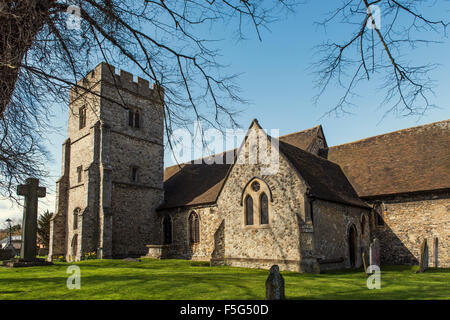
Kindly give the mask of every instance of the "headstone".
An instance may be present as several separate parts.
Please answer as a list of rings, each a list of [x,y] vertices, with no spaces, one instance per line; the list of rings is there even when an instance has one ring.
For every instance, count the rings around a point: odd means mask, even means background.
[[[428,270],[429,259],[429,255],[428,248],[427,239],[424,239],[420,249],[420,258],[419,269],[416,273],[426,272],[425,271],[427,268]]]
[[[380,266],[381,263],[380,258],[380,247],[379,242],[377,238],[374,238],[371,244],[370,243],[369,256],[369,261],[370,265],[373,265]]]
[[[29,261],[34,260],[36,257],[37,224],[38,198],[46,197],[46,188],[42,187],[39,187],[39,179],[30,178],[26,180],[26,185],[19,185],[17,189],[17,194],[25,197],[23,216],[22,234],[21,259]]]
[[[265,284],[266,288],[266,300],[284,300],[285,298],[285,289],[284,280],[280,272],[278,265],[273,265],[270,269],[269,275],[267,279]]]
[[[439,243],[437,236],[434,240],[434,267],[437,268],[438,268],[438,260],[439,262],[438,253],[438,241]]]

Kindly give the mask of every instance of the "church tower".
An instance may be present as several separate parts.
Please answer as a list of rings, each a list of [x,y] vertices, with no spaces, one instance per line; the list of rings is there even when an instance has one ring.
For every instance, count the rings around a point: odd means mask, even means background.
[[[121,70],[116,75],[115,68],[105,63],[101,63],[77,84],[80,88],[71,88],[69,99],[68,139],[63,143],[62,171],[61,176],[57,183],[56,210],[51,222],[49,259],[56,256],[64,256],[69,260],[80,260],[86,253],[96,252],[98,258],[108,258],[145,255],[146,251],[146,244],[153,243],[159,239],[159,227],[157,223],[155,210],[163,200],[163,136],[164,128],[163,90],[158,86],[149,87],[149,82],[138,77],[136,82],[133,81],[133,74]]]

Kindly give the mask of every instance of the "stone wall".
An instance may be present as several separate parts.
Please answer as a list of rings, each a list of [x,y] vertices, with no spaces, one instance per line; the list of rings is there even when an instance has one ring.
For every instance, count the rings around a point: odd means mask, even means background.
[[[264,175],[260,173],[264,162],[260,158],[256,164],[252,164],[251,155],[260,150],[253,150],[248,141],[254,141],[254,135],[261,134],[257,126],[253,125],[256,130],[252,130],[230,173],[217,202],[218,214],[224,221],[224,260],[227,265],[258,268],[269,268],[274,264],[278,264],[282,270],[300,271],[301,250],[300,245],[300,228],[305,222],[304,197],[306,186],[286,159],[277,152],[275,156],[279,159],[279,167],[277,173],[272,175]],[[244,202],[242,198],[245,188],[255,177],[267,185],[270,189],[272,196],[269,195],[269,225],[258,225],[258,212],[254,212],[255,216],[253,226],[245,226]],[[221,221],[217,221],[219,226]]]
[[[209,261],[215,248],[215,234],[223,218],[220,216],[216,205],[211,206],[202,206],[186,208],[178,208],[161,211],[159,215],[158,223],[162,231],[162,220],[164,216],[170,216],[172,223],[172,243],[167,250],[170,257],[175,258],[196,260]],[[193,211],[199,216],[199,224],[200,242],[194,244],[190,243],[189,226],[189,216]],[[157,243],[163,243],[161,237]]]
[[[382,214],[384,222],[384,226],[377,226],[375,223],[375,234],[380,239],[381,251],[381,262],[384,264],[418,264],[420,253],[420,245],[426,237],[429,246],[430,266],[434,266],[435,257],[434,252],[434,248],[435,238],[438,238],[438,253],[439,267],[450,267],[450,193],[446,192],[427,194],[390,197],[385,197],[382,201]]]
[[[369,215],[372,210],[319,200],[313,201],[313,219],[315,255],[319,259],[320,269],[325,270],[340,268],[350,268],[349,247],[348,236],[350,226],[355,225],[357,232],[357,257],[355,267],[360,267],[362,263],[361,253],[364,251],[368,258],[368,250],[370,243],[370,232]],[[365,219],[364,227],[362,224],[362,215],[365,215]]]

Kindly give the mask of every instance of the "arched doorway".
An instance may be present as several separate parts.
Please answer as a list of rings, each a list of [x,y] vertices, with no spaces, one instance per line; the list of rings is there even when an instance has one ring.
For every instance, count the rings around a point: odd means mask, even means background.
[[[348,240],[349,254],[351,268],[356,266],[357,256],[357,231],[355,225],[351,225],[348,231]]]

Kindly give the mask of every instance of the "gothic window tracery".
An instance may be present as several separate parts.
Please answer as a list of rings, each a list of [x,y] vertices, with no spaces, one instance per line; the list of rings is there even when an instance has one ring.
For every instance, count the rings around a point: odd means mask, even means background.
[[[244,208],[244,225],[249,226],[266,226],[270,225],[270,211],[271,207],[270,202],[272,200],[271,196],[271,192],[269,187],[266,182],[262,180],[257,178],[253,178],[246,186],[243,191],[241,200]]]

